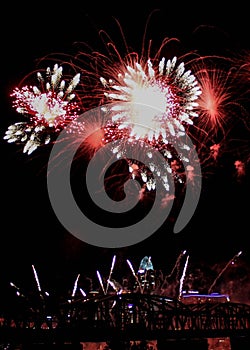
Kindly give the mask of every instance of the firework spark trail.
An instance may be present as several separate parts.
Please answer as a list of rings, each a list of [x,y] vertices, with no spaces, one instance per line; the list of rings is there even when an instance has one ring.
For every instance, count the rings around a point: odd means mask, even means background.
[[[39,280],[37,272],[34,265],[32,265],[32,267],[36,283],[39,293],[40,292],[42,291]]]
[[[179,295],[178,298],[181,299],[183,286],[184,281],[185,277],[188,264],[189,258],[189,254],[186,259],[186,260],[183,271],[182,275],[180,279],[179,291]]]
[[[107,293],[110,282],[109,284],[110,279],[111,281],[111,276],[113,272],[114,267],[116,259],[116,255],[113,256],[113,257],[111,266],[109,274],[108,281],[105,292],[106,295]]]
[[[76,280],[75,280],[73,289],[72,294],[72,298],[76,296],[75,295],[78,285],[78,283],[80,276],[80,274],[78,274]]]
[[[214,281],[211,285],[208,290],[208,294],[210,294],[212,292],[213,288],[216,284],[218,280],[228,267],[233,263],[235,259],[239,257],[242,253],[242,251],[239,251],[226,265],[218,275]]]
[[[99,282],[104,294],[106,294],[105,288],[104,287],[102,278],[100,273],[98,270],[96,271]]]

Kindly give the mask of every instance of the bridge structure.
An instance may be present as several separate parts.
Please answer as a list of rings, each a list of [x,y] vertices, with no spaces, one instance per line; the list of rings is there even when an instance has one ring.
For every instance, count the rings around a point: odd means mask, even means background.
[[[0,324],[0,344],[12,344],[12,349],[19,349],[16,344],[22,344],[22,349],[35,349],[35,344],[44,344],[45,350],[56,347],[62,349],[65,344],[70,344],[75,349],[80,349],[79,344],[86,342],[109,342],[110,349],[120,350],[127,349],[125,344],[129,341],[157,340],[158,349],[175,349],[174,345],[183,341],[192,343],[210,338],[231,338],[231,350],[244,350],[250,348],[250,306],[245,304],[226,302],[209,302],[185,304],[180,300],[161,295],[134,293],[128,293],[101,295],[93,294],[80,299],[65,303],[50,308],[43,302],[36,307],[25,307],[17,312],[15,316],[6,314],[2,316]],[[209,349],[204,342],[199,346],[192,349]]]

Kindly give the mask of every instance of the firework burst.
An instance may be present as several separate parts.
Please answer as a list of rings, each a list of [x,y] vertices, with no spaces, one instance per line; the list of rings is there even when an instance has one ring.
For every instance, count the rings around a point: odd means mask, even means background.
[[[164,56],[155,67],[149,58],[146,63],[142,64],[136,61],[126,66],[125,71],[118,72],[117,76],[108,78],[100,77],[101,82],[104,88],[104,95],[108,102],[102,108],[112,114],[112,121],[106,128],[104,137],[106,142],[123,139],[137,147],[139,144],[147,144],[154,147],[162,153],[166,160],[170,160],[177,155],[173,146],[177,141],[181,150],[190,150],[189,146],[185,144],[186,126],[194,124],[192,119],[198,117],[196,110],[199,104],[196,101],[201,93],[201,90],[195,77],[190,70],[186,70],[183,62],[177,64],[177,57],[166,60]],[[129,170],[133,179],[138,173],[149,191],[155,189],[155,180],[152,175],[153,169],[161,176],[165,189],[169,190],[168,177],[168,173],[172,172],[171,166],[167,163],[159,167],[153,161],[151,152],[146,150],[149,160],[149,169],[147,170],[145,166],[141,166],[136,162],[129,160]],[[126,153],[122,146],[124,142],[118,143],[113,146],[113,153],[117,154],[117,158],[124,157]],[[183,161],[189,161],[183,152],[183,156],[179,154],[178,156]]]
[[[210,58],[203,57],[201,60],[197,60],[196,63],[195,71],[196,77],[199,82],[202,92],[198,99],[199,109],[199,117],[196,124],[199,129],[203,132],[204,136],[206,132],[211,139],[219,139],[225,136],[228,130],[228,126],[232,127],[232,120],[236,121],[239,117],[233,118],[236,116],[241,116],[243,108],[239,101],[239,93],[235,94],[234,87],[238,85],[235,79],[236,75],[234,69],[230,65],[230,61],[223,57],[223,61],[218,68],[218,66],[215,62],[215,57],[213,63],[209,62],[204,62]]]
[[[13,108],[30,120],[19,122],[9,126],[4,137],[9,143],[24,143],[23,152],[29,154],[36,150],[39,146],[47,144],[67,125],[76,119],[80,112],[80,106],[74,101],[75,95],[73,91],[80,81],[80,73],[76,74],[66,88],[66,82],[62,78],[63,67],[55,64],[52,71],[48,66],[45,77],[38,71],[37,77],[40,87],[27,85],[20,88],[15,88],[10,96],[13,98]]]
[[[196,101],[201,92],[200,88],[195,77],[190,70],[186,71],[183,62],[176,67],[177,57],[167,60],[163,57],[160,61],[157,68],[153,67],[151,60],[148,60],[144,67],[137,62],[134,62],[134,67],[128,65],[124,73],[119,73],[115,81],[111,78],[108,80],[102,77],[100,79],[104,87],[109,91],[104,93],[105,97],[109,100],[118,102],[111,110],[115,111],[112,121],[118,124],[118,129],[127,129],[129,137],[136,140],[141,139],[146,139],[149,143],[160,140],[164,143],[168,142],[168,135],[175,137],[184,136],[185,130],[183,123],[192,124],[192,117],[197,117],[198,115],[194,110],[198,105]],[[130,104],[118,104],[125,101]]]

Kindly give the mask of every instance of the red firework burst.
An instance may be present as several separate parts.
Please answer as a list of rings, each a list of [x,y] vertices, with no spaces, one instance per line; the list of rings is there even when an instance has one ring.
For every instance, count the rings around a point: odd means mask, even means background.
[[[241,107],[234,94],[234,81],[235,77],[234,70],[229,67],[231,66],[225,68],[219,67],[213,62],[211,68],[211,64],[204,63],[209,58],[204,58],[196,62],[197,66],[196,65],[195,73],[201,87],[202,93],[199,97],[198,101],[199,107],[199,118],[197,118],[197,126],[205,132],[209,133],[210,136],[215,137],[219,135],[225,135],[228,126],[233,124],[232,123],[233,118],[240,109]]]

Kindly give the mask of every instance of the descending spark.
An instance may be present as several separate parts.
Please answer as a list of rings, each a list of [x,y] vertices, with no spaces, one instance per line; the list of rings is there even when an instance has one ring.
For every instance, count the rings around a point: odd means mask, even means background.
[[[33,264],[32,267],[33,271],[37,286],[39,292],[41,292],[41,288],[37,272]]]
[[[55,64],[52,71],[48,66],[45,77],[38,71],[37,77],[40,87],[27,85],[20,88],[15,88],[10,96],[14,98],[13,107],[19,113],[29,119],[28,121],[18,122],[9,126],[4,137],[8,143],[24,143],[23,152],[29,154],[36,150],[39,146],[48,144],[64,127],[77,118],[80,111],[79,105],[73,101],[76,95],[73,91],[80,81],[80,73],[76,74],[66,87],[65,80],[61,80],[63,67]]]
[[[179,292],[179,299],[181,298],[182,294],[183,285],[185,277],[188,264],[189,258],[189,254],[186,259],[186,260],[183,271],[182,275],[180,279]]]
[[[212,292],[213,288],[216,284],[218,280],[228,267],[233,263],[235,259],[239,257],[242,253],[242,251],[239,251],[226,265],[218,275],[208,290],[208,294],[210,294]]]
[[[86,293],[82,288],[79,288],[80,291],[83,296],[86,297],[87,294]]]
[[[106,294],[106,293],[103,283],[102,278],[99,271],[98,270],[96,271],[98,278],[98,279],[104,294]]]
[[[74,285],[72,293],[72,297],[74,297],[78,286],[78,281],[80,277],[80,274],[78,274],[76,279]]]
[[[111,276],[113,272],[114,267],[116,259],[116,255],[113,256],[113,257],[111,266],[109,274],[108,281],[112,280],[111,279]],[[107,283],[106,290],[105,289],[105,294],[107,294],[108,288],[108,287],[110,283]]]

